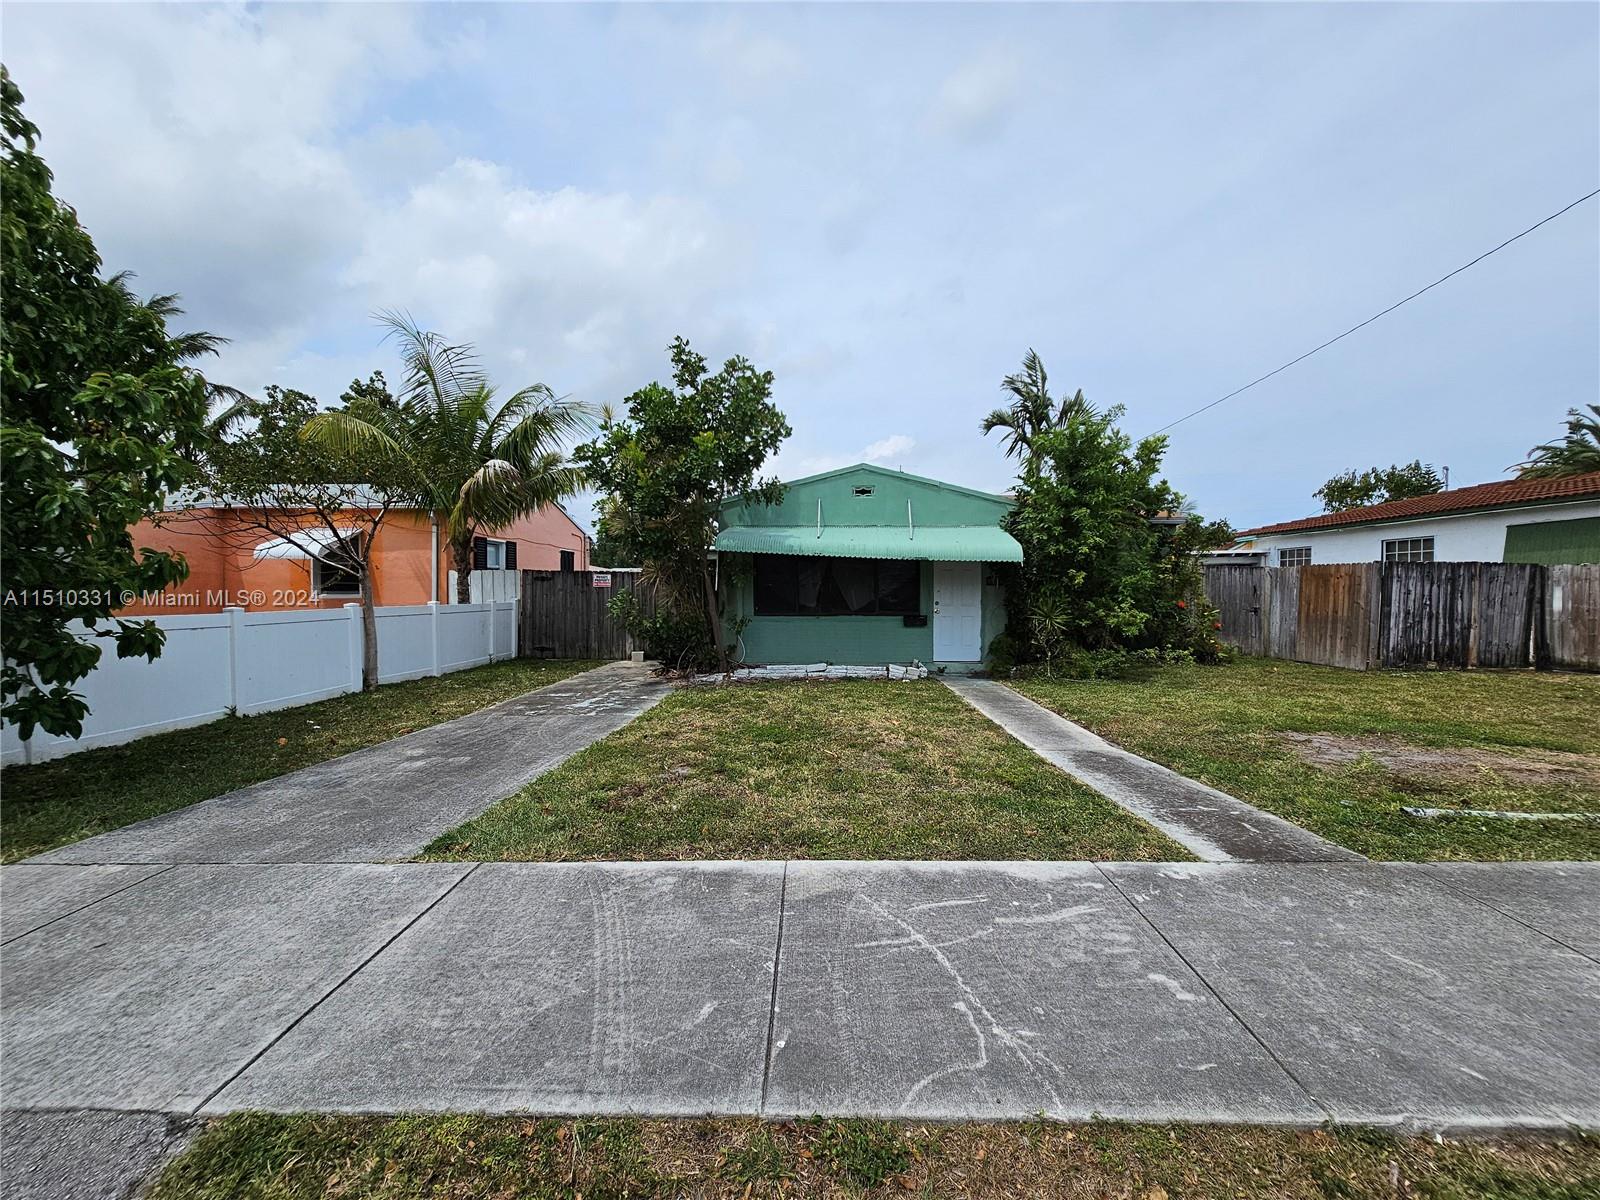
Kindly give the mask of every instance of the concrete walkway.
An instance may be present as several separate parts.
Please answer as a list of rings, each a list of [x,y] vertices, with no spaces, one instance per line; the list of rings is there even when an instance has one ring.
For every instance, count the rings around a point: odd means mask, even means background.
[[[813,1113],[945,1118],[1110,1117],[1159,1121],[1366,1122],[1448,1128],[1600,1126],[1600,864],[1286,864],[870,863],[794,862],[643,864],[306,864],[113,868],[21,864],[0,869],[5,1104],[14,1109],[192,1114],[255,1108],[282,1110],[804,1115]]]
[[[961,698],[1037,754],[1152,825],[1207,862],[1299,862],[1362,861],[1362,856],[1238,799],[1122,749],[997,681],[945,676],[944,681]]]
[[[641,664],[608,664],[460,718],[37,856],[32,863],[123,864],[314,862],[366,862],[412,856],[439,835],[473,817],[656,704],[670,690]]]

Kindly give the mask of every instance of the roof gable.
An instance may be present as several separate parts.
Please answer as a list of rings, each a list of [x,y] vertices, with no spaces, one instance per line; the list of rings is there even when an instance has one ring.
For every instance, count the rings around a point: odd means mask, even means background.
[[[824,527],[851,526],[905,527],[908,523],[926,527],[997,525],[1013,505],[1009,498],[870,464],[859,464],[791,481],[779,505],[745,505],[735,500],[724,506],[721,516],[723,526],[808,526],[820,522]]]

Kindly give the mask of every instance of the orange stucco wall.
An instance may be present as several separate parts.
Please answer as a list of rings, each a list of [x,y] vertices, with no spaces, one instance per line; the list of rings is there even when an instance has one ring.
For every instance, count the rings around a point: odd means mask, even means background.
[[[339,606],[355,599],[349,596],[320,597],[313,594],[310,563],[303,559],[254,559],[254,545],[271,539],[269,534],[244,528],[237,517],[223,509],[202,509],[168,514],[138,523],[131,532],[135,547],[183,553],[190,566],[189,579],[155,597],[147,597],[118,610],[129,615],[157,615],[181,612],[217,612],[229,605],[255,610]],[[380,605],[418,604],[429,600],[432,534],[427,512],[402,510],[389,513],[378,533],[373,558],[375,602]],[[561,549],[573,551],[576,570],[588,569],[586,540],[580,528],[561,509],[547,507],[486,536],[517,543],[518,570],[559,570]],[[448,603],[450,559],[441,530],[436,600]],[[321,523],[308,515],[299,525],[313,528]]]

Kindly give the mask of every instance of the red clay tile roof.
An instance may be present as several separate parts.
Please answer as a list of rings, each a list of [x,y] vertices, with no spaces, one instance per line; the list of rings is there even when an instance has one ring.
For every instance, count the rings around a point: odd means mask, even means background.
[[[1503,481],[1477,485],[1406,499],[1344,510],[1242,531],[1238,536],[1245,537],[1339,526],[1409,519],[1523,504],[1600,497],[1600,471],[1560,478]]]

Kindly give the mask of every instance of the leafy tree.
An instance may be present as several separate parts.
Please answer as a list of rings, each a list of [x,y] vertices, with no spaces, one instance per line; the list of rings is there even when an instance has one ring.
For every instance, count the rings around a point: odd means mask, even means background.
[[[758,479],[759,468],[792,432],[781,411],[771,402],[772,372],[759,372],[743,357],[730,358],[716,374],[681,336],[672,343],[673,386],[651,383],[627,397],[625,416],[605,413],[596,439],[578,448],[575,455],[603,495],[598,530],[625,557],[642,566],[664,612],[658,619],[676,628],[698,625],[706,638],[707,651],[726,672],[729,656],[722,629],[719,601],[706,554],[716,534],[719,509],[732,498],[771,505],[781,499],[783,486],[776,478]]]
[[[1541,444],[1530,449],[1528,460],[1517,467],[1519,478],[1554,478],[1600,471],[1600,405],[1587,405],[1588,415],[1578,408],[1569,409],[1565,436],[1562,441]]]
[[[304,436],[336,453],[379,462],[405,500],[431,512],[442,523],[457,580],[457,602],[469,601],[473,537],[480,531],[490,532],[577,491],[583,482],[582,472],[565,460],[560,448],[564,438],[587,427],[585,407],[559,398],[541,382],[524,388],[500,403],[481,368],[473,345],[447,343],[437,334],[421,330],[406,316],[389,312],[378,319],[399,342],[406,373],[397,399],[368,396],[370,385],[353,385],[346,408],[317,415],[306,423]]]
[[[627,562],[615,535],[609,533],[604,525],[597,523],[596,532],[589,551],[588,562],[594,567],[604,568],[636,565]]]
[[[1064,397],[1058,406],[1049,394],[1047,373],[1037,353],[1031,347],[1025,355],[1022,372],[1006,376],[1001,387],[1014,398],[1009,406],[993,410],[982,422],[982,432],[986,435],[997,428],[1005,430],[1002,443],[1007,457],[1027,458],[1038,436],[1065,421],[1070,415],[1093,415],[1094,411],[1080,388],[1072,397]]]
[[[378,638],[372,568],[374,544],[388,514],[410,481],[405,466],[382,455],[352,453],[303,436],[318,410],[317,400],[304,392],[269,385],[264,399],[234,405],[228,430],[206,452],[203,485],[209,505],[225,515],[216,521],[207,512],[201,532],[232,550],[252,549],[264,536],[281,540],[304,555],[357,578],[363,621],[363,688],[373,691],[378,685]],[[380,374],[365,383],[356,380],[342,398],[344,411],[357,419],[378,421],[395,408]],[[171,527],[196,520],[195,514],[179,512],[161,522]]]
[[[164,496],[193,478],[193,459],[205,442],[210,387],[186,362],[215,350],[222,340],[205,333],[172,335],[165,323],[179,312],[171,295],[141,302],[129,291],[126,274],[100,278],[101,258],[73,210],[52,195],[52,174],[36,150],[40,132],[22,113],[23,94],[0,66],[0,272],[5,282],[0,304],[0,533],[6,589],[0,636],[0,713],[27,738],[37,726],[55,735],[80,735],[87,705],[71,688],[98,664],[103,646],[80,636],[76,622],[99,622],[95,637],[111,639],[120,657],[160,655],[163,633],[151,620],[108,620],[114,610],[141,594],[158,592],[188,574],[182,556],[135,548],[129,529],[162,506]]]
[[[1361,471],[1348,470],[1330,479],[1312,494],[1322,501],[1326,513],[1436,493],[1443,489],[1443,481],[1433,467],[1415,460],[1411,463]]]
[[[1048,403],[1043,366],[1030,351],[1022,375],[1007,378],[1007,391],[1020,379],[1041,402],[1028,401],[1032,415],[1015,423],[986,419],[983,429],[1009,429],[1012,449],[1021,459],[1015,505],[1005,523],[1024,548],[1024,563],[1010,574],[1008,653],[1034,653],[1051,664],[1069,653],[1145,648],[1161,651],[1180,649],[1208,658],[1220,651],[1201,594],[1197,554],[1231,533],[1224,524],[1181,515],[1184,500],[1159,474],[1167,439],[1149,436],[1136,444],[1117,428],[1122,406],[1097,411],[1079,392],[1055,408]]]

